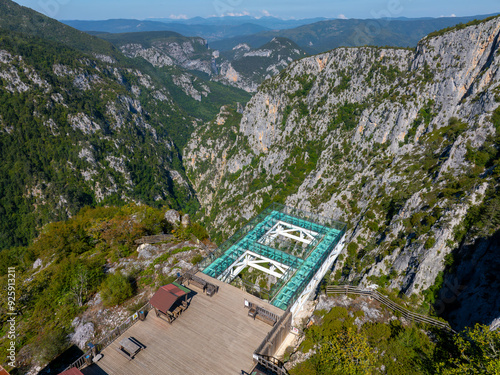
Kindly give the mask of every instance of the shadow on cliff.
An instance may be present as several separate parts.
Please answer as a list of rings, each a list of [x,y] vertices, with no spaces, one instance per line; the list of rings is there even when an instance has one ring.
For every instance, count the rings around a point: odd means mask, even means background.
[[[490,237],[476,239],[474,243],[462,246],[454,251],[451,255],[444,274],[443,283],[435,302],[434,307],[438,315],[448,320],[451,326],[456,330],[460,330],[467,326],[472,326],[477,323],[489,325],[494,320],[500,317],[500,230],[498,230]]]

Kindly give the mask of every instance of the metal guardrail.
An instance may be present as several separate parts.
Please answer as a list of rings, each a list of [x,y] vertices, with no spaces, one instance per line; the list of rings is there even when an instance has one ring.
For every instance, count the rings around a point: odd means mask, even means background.
[[[358,288],[347,285],[340,286],[327,286],[326,290],[327,294],[356,294],[369,296],[393,310],[401,314],[405,319],[433,325],[440,328],[445,329],[451,332],[456,333],[447,322],[443,322],[421,314],[415,313],[397,304],[377,291]]]
[[[139,312],[144,311],[148,312],[151,310],[151,306],[149,302],[131,316],[123,323],[102,339],[96,344],[93,349],[86,352],[79,358],[64,370],[68,370],[72,368],[76,368],[81,369],[87,365],[85,358],[103,350],[119,337],[122,334],[126,331],[134,324],[139,320]]]
[[[291,328],[292,314],[289,307],[268,333],[257,349],[254,352],[253,356],[255,361],[263,366],[279,375],[288,375],[283,363],[274,357],[273,356],[279,347],[280,347]]]
[[[273,371],[275,374],[280,375],[288,375],[288,373],[282,362],[276,358],[271,356],[263,355],[257,355],[257,363],[258,363],[263,366],[267,369]]]

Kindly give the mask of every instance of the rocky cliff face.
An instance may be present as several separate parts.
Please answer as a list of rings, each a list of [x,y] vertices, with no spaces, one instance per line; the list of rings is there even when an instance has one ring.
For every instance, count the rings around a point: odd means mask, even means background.
[[[248,92],[256,92],[258,87],[263,81],[272,77],[288,66],[291,62],[297,60],[306,56],[306,52],[294,43],[288,39],[282,38],[274,38],[273,40],[258,48],[252,48],[246,44],[240,44],[234,47],[232,51],[228,53],[224,53],[218,61],[219,76],[213,78],[219,81],[242,89]]]
[[[499,48],[500,22],[498,18],[423,38],[416,50],[381,48],[342,48],[295,62],[278,75],[264,83],[246,107],[240,121],[237,113],[221,113],[220,119],[197,129],[184,153],[184,164],[201,200],[209,225],[228,236],[240,225],[239,217],[248,219],[274,200],[349,222],[350,245],[347,252],[337,263],[331,277],[337,281],[385,286],[410,294],[419,293],[441,283],[444,270],[448,279],[461,279],[452,272],[453,254],[480,236],[490,238],[500,225],[494,213],[488,214],[490,224],[477,229],[470,219],[484,214],[484,207],[498,198],[498,133],[500,129],[500,57]],[[485,306],[498,300],[497,292],[478,297]],[[489,323],[500,314],[490,310],[477,319]],[[479,286],[469,274],[468,289],[472,295]],[[461,257],[461,266],[476,264],[472,257]],[[491,285],[499,286],[498,277],[492,277]],[[460,291],[451,299],[457,303]],[[461,307],[470,310],[471,305]]]
[[[180,67],[187,70],[201,72],[208,75],[213,80],[251,92],[256,92],[259,85],[265,80],[277,74],[292,62],[306,56],[306,52],[294,43],[286,38],[275,38],[259,48],[252,48],[245,44],[237,45],[232,51],[221,53],[216,50],[211,50],[204,39],[193,37],[185,37],[179,34],[168,32],[130,33],[119,36],[105,34],[101,36],[111,41],[127,56],[132,58],[141,57],[156,67],[160,68],[169,67]],[[187,87],[185,78],[174,82],[185,91]],[[197,100],[202,93],[193,94],[192,85],[189,85],[190,96]],[[192,77],[190,81],[196,78]]]
[[[172,66],[177,65],[189,70],[197,70],[208,74],[212,74],[210,52],[207,53],[207,42],[201,38],[187,38],[181,37],[181,40],[169,38],[153,41],[147,45],[139,43],[128,43],[120,45],[120,49],[127,57],[142,57],[154,66],[159,67]]]

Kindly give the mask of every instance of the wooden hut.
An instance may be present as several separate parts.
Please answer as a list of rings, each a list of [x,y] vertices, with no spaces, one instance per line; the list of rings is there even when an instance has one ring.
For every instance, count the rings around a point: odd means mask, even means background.
[[[166,320],[171,323],[188,307],[187,298],[190,290],[177,283],[173,283],[160,287],[150,300],[150,303],[154,310],[157,316]]]

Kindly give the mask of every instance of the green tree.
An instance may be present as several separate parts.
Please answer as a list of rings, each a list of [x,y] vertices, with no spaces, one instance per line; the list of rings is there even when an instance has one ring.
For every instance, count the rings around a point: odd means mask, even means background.
[[[439,369],[438,373],[444,375],[467,374],[485,374],[500,375],[500,331],[491,331],[488,326],[477,324],[475,327],[466,329],[455,336],[453,340],[455,345],[458,350],[459,355],[453,357],[447,362],[441,362],[438,367]]]
[[[317,368],[317,374],[332,374],[347,375],[368,374],[372,373],[373,367],[376,361],[375,355],[371,349],[365,336],[358,334],[353,327],[349,327],[341,330],[337,335],[329,336],[320,347]]]

